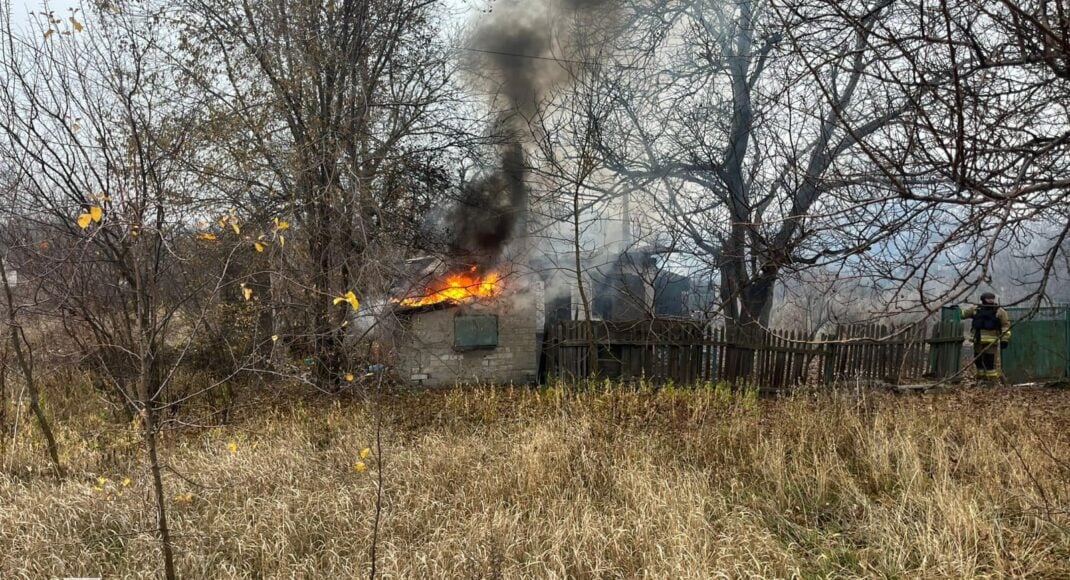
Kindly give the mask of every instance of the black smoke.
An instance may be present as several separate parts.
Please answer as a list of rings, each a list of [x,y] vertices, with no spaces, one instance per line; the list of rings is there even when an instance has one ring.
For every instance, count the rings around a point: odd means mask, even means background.
[[[523,229],[528,199],[525,178],[526,169],[523,148],[517,141],[503,147],[500,170],[463,186],[459,197],[449,213],[448,220],[452,254],[466,262],[485,268],[494,266],[508,242]]]
[[[576,63],[580,47],[598,36],[589,34],[593,28],[604,27],[617,20],[619,0],[506,0],[494,2],[491,14],[480,17],[472,38],[473,60],[470,64],[483,78],[490,76],[491,86],[485,87],[493,93],[501,92],[515,112],[530,114],[552,86],[568,82],[570,66]]]
[[[614,21],[619,0],[506,0],[494,3],[492,14],[483,16],[476,24],[471,43],[473,59],[469,64],[491,86],[483,87],[493,94],[500,94],[508,100],[494,127],[496,134],[505,136],[500,147],[500,167],[494,172],[465,185],[451,208],[435,220],[444,231],[449,253],[464,264],[487,268],[492,267],[500,260],[505,247],[524,230],[528,203],[525,156],[521,135],[531,132],[526,120],[553,86],[568,82],[567,60],[556,60],[554,51],[576,45],[577,22]]]

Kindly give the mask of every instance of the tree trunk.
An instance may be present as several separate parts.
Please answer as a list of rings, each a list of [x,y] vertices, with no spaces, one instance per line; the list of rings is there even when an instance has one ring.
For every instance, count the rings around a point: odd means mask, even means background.
[[[724,261],[722,268],[722,287],[721,292],[726,324],[732,337],[733,347],[729,348],[726,354],[726,378],[731,381],[746,381],[752,378],[755,348],[769,324],[773,302],[773,295],[778,271],[771,267],[765,267],[758,275],[748,277],[743,259],[733,259]]]
[[[274,344],[269,338],[275,334],[274,327],[274,307],[260,303],[257,308],[255,341],[250,345],[258,361],[265,364],[270,364],[270,359]],[[272,281],[270,269],[263,268],[253,273],[250,285],[258,295],[267,299],[272,296]]]
[[[55,473],[58,478],[62,473],[62,468],[58,454],[58,448],[48,420],[40,404],[40,399],[33,371],[33,366],[22,347],[23,337],[17,324],[15,316],[14,298],[6,274],[6,268],[4,260],[0,255],[0,278],[2,278],[8,313],[7,321],[12,346],[17,363],[24,376],[30,401],[30,406],[45,439],[48,452],[52,462]]]
[[[162,555],[164,560],[164,572],[166,580],[174,580],[176,576],[172,544],[170,536],[165,505],[165,492],[157,449],[156,428],[156,412],[149,404],[142,411],[145,427],[144,435],[147,449],[154,490],[158,534],[160,538]]]
[[[8,349],[5,343],[0,359],[0,465],[4,464],[4,460],[6,457],[6,445],[7,423],[6,408],[7,398],[7,375]],[[0,275],[4,275],[1,269]]]
[[[588,347],[588,369],[587,378],[597,377],[599,371],[598,358],[598,350],[594,335],[593,323],[590,305],[583,280],[582,258],[580,242],[581,229],[580,224],[580,186],[579,182],[575,185],[573,200],[573,224],[575,268],[577,287],[585,319],[583,326]]]
[[[156,311],[157,297],[155,293],[158,281],[158,273],[151,267],[144,270],[143,265],[157,263],[152,259],[162,242],[158,237],[153,239],[153,246],[144,236],[134,248],[134,260],[137,323],[139,364],[137,383],[140,408],[139,412],[144,422],[144,436],[154,488],[157,528],[164,565],[165,579],[172,580],[176,579],[172,545],[166,515],[165,492],[157,449],[157,406],[160,396],[161,379],[158,370],[158,358],[160,342],[158,333],[159,327]]]
[[[316,384],[321,390],[332,391],[337,389],[339,373],[338,359],[340,343],[337,330],[332,322],[332,304],[329,297],[332,293],[331,275],[333,267],[331,256],[332,225],[329,214],[331,210],[325,200],[321,199],[314,204],[313,214],[314,226],[310,241],[310,256],[313,260],[314,282],[311,300],[313,328],[313,376]]]
[[[773,294],[777,274],[776,271],[767,271],[754,278],[750,279],[743,288],[741,299],[741,322],[746,325],[752,324],[767,328],[770,322],[773,300]]]

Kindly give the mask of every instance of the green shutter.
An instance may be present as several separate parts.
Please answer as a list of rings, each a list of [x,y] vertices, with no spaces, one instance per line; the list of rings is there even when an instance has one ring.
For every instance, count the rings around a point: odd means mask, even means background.
[[[491,315],[480,315],[478,316],[457,316],[454,320],[454,347],[458,350],[468,350],[486,348],[495,348],[498,344],[498,317]]]

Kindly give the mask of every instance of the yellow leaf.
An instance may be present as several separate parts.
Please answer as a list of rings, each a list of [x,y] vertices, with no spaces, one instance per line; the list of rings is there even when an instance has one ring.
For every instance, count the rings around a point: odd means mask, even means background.
[[[279,236],[279,241],[280,247],[284,247],[285,243],[285,239],[284,236],[280,235]]]
[[[241,231],[235,219],[231,218],[230,223],[231,226],[236,235],[240,235],[240,231]]]
[[[44,38],[47,39],[54,33],[54,30],[50,28],[50,29],[45,32],[44,34]]]
[[[355,295],[352,291],[349,291],[344,295],[333,299],[333,304],[336,305],[343,303],[348,303],[352,308],[354,312],[358,311],[360,305],[359,301]]]
[[[77,20],[73,16],[69,18],[72,25],[77,32],[83,31],[84,25]]]
[[[364,472],[367,468],[366,464],[362,461],[357,461],[354,466],[354,470],[358,472]]]
[[[273,335],[271,338],[271,339],[273,342],[277,342],[279,338],[278,335]]]
[[[230,441],[232,442],[229,442],[227,447],[229,451],[232,455],[237,453],[238,447],[236,442]]]
[[[351,373],[346,373],[345,378],[346,381],[348,382],[352,382],[354,379],[354,375]]]
[[[258,253],[262,253],[264,251],[265,247],[263,243],[259,242],[254,242],[254,246],[256,250]]]
[[[102,220],[103,210],[100,206],[94,206],[90,208],[90,215],[93,221],[98,223]]]
[[[78,226],[82,229],[87,229],[91,225],[92,221],[92,216],[88,213],[83,213],[78,216],[77,221]]]
[[[279,220],[276,216],[274,219],[275,227],[277,231],[282,231],[287,229],[290,227],[289,223],[283,220]]]
[[[253,295],[253,291],[252,288],[245,286],[243,283],[241,286],[244,297],[246,301],[250,301]]]
[[[217,240],[216,234],[208,233],[202,233],[197,236],[197,239],[202,240],[209,241],[213,241]]]
[[[360,453],[360,457],[361,459],[365,459],[369,456],[371,452],[370,448],[364,448]]]
[[[125,487],[129,486],[131,483],[131,479],[129,478],[124,478],[122,482],[122,486]]]

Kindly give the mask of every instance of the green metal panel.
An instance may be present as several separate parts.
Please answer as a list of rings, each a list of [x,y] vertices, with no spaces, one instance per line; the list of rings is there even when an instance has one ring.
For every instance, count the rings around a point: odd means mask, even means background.
[[[941,322],[961,322],[961,310],[958,306],[950,307],[946,306],[941,308]]]
[[[1070,361],[1070,306],[1043,307],[1034,312],[1027,308],[1006,308],[1012,322],[1010,347],[1001,352],[1003,371],[1008,382],[1015,384],[1042,381],[1067,379]]]
[[[454,318],[454,347],[458,350],[467,350],[498,347],[498,317],[491,315],[473,315],[471,316],[458,316]]]

